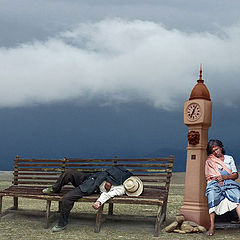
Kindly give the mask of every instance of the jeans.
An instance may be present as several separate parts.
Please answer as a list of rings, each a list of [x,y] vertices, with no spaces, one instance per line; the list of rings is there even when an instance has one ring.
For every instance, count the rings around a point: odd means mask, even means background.
[[[81,192],[80,188],[78,186],[84,182],[87,178],[90,175],[85,173],[76,171],[71,169],[67,169],[63,174],[61,174],[57,181],[53,186],[53,191],[56,192],[60,192],[63,186],[71,182],[72,184],[75,188],[71,190],[64,195],[62,199],[62,206],[60,212],[60,217],[58,223],[59,226],[64,226],[68,223],[68,219],[70,212],[74,205],[74,202],[86,195],[86,194]]]

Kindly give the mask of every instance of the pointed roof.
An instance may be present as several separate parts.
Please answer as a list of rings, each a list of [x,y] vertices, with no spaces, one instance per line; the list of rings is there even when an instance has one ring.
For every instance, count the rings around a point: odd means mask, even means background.
[[[196,99],[203,99],[211,101],[210,96],[210,94],[205,84],[204,85],[204,80],[202,78],[202,65],[200,65],[200,69],[199,80],[198,78],[197,83],[192,90],[192,92],[191,92],[189,100]]]

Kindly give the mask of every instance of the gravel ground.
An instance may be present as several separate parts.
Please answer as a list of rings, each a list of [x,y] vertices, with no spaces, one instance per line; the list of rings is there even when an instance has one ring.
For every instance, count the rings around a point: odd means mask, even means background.
[[[0,181],[11,181],[13,177],[12,171],[0,171]]]

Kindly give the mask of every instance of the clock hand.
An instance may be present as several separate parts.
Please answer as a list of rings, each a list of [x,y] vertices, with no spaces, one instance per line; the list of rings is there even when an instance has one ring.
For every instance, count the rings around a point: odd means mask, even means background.
[[[194,113],[197,106],[195,106],[190,116],[192,117]]]

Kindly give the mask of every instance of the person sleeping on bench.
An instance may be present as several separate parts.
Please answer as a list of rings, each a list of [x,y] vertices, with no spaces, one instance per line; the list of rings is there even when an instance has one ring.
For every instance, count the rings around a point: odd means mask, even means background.
[[[68,219],[70,212],[74,205],[74,202],[83,197],[88,196],[95,193],[101,193],[100,197],[96,201],[92,206],[96,210],[100,208],[106,201],[115,196],[119,196],[125,194],[125,193],[129,196],[138,196],[142,193],[143,189],[143,183],[139,178],[135,176],[129,171],[123,167],[114,166],[104,171],[98,172],[93,174],[89,174],[71,169],[67,169],[64,173],[61,174],[54,185],[48,188],[43,189],[42,193],[47,194],[56,193],[61,191],[62,187],[70,182],[75,188],[71,190],[64,195],[62,199],[62,206],[60,212],[60,216],[57,224],[52,228],[52,232],[57,232],[61,231],[65,229],[68,223]]]

